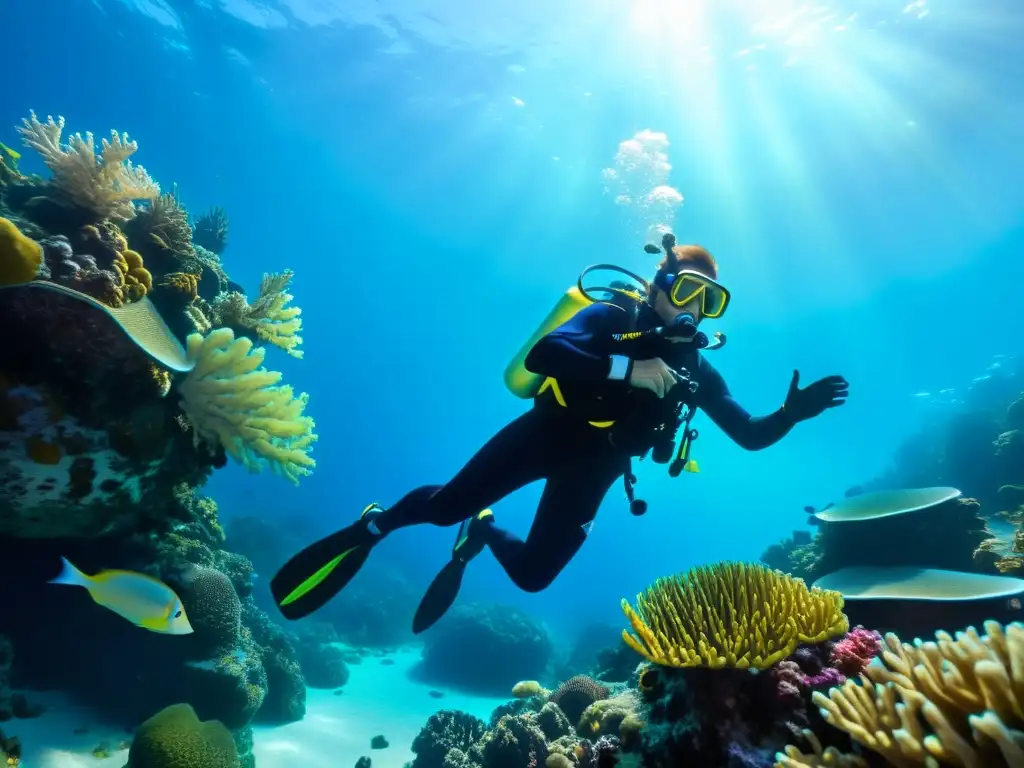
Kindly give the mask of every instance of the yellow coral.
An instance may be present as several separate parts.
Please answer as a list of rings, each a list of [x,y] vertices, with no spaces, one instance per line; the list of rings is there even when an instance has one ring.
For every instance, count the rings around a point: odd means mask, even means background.
[[[262,348],[254,348],[251,340],[244,338],[235,339],[232,329],[219,328],[207,335],[191,334],[187,340],[188,356],[196,365],[179,387],[182,409],[193,427],[195,440],[214,441],[222,445],[230,456],[254,473],[266,466],[295,483],[316,465],[309,453],[316,438],[313,419],[303,415],[308,399],[306,394],[295,397],[291,386],[277,386],[282,374],[261,368],[265,352]]]
[[[813,753],[809,755],[802,754],[795,746],[787,746],[784,753],[776,753],[775,768],[868,768],[868,763],[860,756],[842,753],[834,747],[829,747],[823,750],[819,739],[810,729],[803,729],[802,733],[805,740],[811,745]]]
[[[185,272],[168,273],[164,278],[161,284],[185,294],[191,300],[197,299],[198,294],[198,286],[201,275],[197,275]]]
[[[18,284],[28,282],[35,278],[43,259],[43,249],[41,245],[25,235],[8,219],[0,217],[0,286]]]
[[[623,629],[623,641],[651,662],[670,667],[748,668],[766,669],[792,653],[799,644],[820,642],[847,632],[849,623],[842,611],[844,601],[839,592],[809,589],[802,580],[758,564],[726,562],[692,569],[685,575],[659,580],[637,599],[636,611],[623,599],[621,605],[638,637]]]
[[[994,621],[985,622],[986,636],[980,636],[972,626],[954,636],[938,631],[934,642],[903,643],[892,633],[886,634],[881,664],[867,667],[858,682],[851,680],[829,691],[828,696],[816,692],[812,697],[827,722],[849,733],[854,740],[880,754],[898,768],[953,766],[968,768],[992,768],[1024,766],[1024,625],[1015,622],[1005,627]]]
[[[286,306],[294,297],[285,291],[294,274],[290,269],[278,274],[265,274],[260,287],[260,295],[253,304],[249,305],[245,296],[237,292],[229,292],[218,296],[214,303],[214,309],[221,323],[254,329],[259,338],[284,350],[293,357],[302,358],[304,353],[297,347],[303,342],[299,332],[302,326],[300,308]]]
[[[513,697],[519,699],[524,699],[542,695],[548,695],[550,692],[543,688],[540,683],[534,680],[528,680],[526,681],[521,681],[514,686],[511,692]]]
[[[126,248],[119,251],[113,263],[114,266],[122,278],[123,285],[120,298],[122,302],[137,301],[149,293],[152,289],[152,275],[144,266],[140,253]]]

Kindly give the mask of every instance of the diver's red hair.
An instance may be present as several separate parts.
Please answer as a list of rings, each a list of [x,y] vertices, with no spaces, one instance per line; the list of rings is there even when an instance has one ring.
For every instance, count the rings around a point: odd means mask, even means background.
[[[690,245],[677,245],[672,248],[677,263],[676,267],[677,271],[683,269],[694,270],[711,278],[717,280],[718,273],[716,260],[704,247],[695,244]],[[667,266],[667,258],[663,258],[659,265],[659,270],[664,270]]]

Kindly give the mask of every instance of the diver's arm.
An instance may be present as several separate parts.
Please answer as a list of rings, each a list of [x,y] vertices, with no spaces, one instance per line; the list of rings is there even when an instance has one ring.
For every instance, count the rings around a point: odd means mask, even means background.
[[[735,443],[747,450],[754,451],[766,448],[781,440],[792,428],[795,422],[783,408],[763,417],[752,417],[733,397],[720,373],[704,359],[700,361],[700,382],[698,390],[698,405]]]
[[[601,304],[595,304],[585,308],[553,331],[540,339],[531,349],[525,360],[525,368],[533,373],[561,380],[627,380],[632,370],[631,352],[635,351],[635,339],[621,339],[623,334],[615,332],[615,325],[622,325],[621,310]]]

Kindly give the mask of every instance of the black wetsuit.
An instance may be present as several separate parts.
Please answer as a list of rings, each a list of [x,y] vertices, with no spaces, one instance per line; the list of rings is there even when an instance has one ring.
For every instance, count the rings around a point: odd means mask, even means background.
[[[582,545],[606,492],[628,471],[630,458],[642,455],[653,446],[658,430],[675,423],[675,405],[685,392],[685,402],[702,410],[736,443],[749,450],[762,449],[780,440],[794,424],[783,410],[764,417],[753,417],[734,400],[721,376],[693,345],[652,338],[650,330],[662,324],[655,312],[644,304],[639,311],[627,311],[605,304],[591,305],[539,341],[530,352],[525,362],[528,371],[547,377],[548,383],[534,401],[534,407],[496,433],[447,484],[423,486],[407,494],[378,518],[377,526],[383,533],[420,522],[449,527],[468,519],[522,487],[539,480],[547,481],[531,528],[525,541],[493,524],[485,526],[488,546],[517,587],[534,593],[549,586]],[[672,368],[686,368],[699,387],[692,394],[679,383],[661,400],[652,392],[631,387],[623,375],[624,357],[641,359],[659,356]],[[610,426],[595,426],[591,422],[615,422]],[[618,366],[620,379],[610,378]]]

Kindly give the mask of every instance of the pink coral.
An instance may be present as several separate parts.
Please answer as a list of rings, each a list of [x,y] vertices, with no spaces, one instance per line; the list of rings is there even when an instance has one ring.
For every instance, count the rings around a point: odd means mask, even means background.
[[[881,651],[882,637],[878,632],[864,629],[861,625],[850,631],[844,638],[836,642],[832,649],[829,665],[848,677],[856,677]]]

